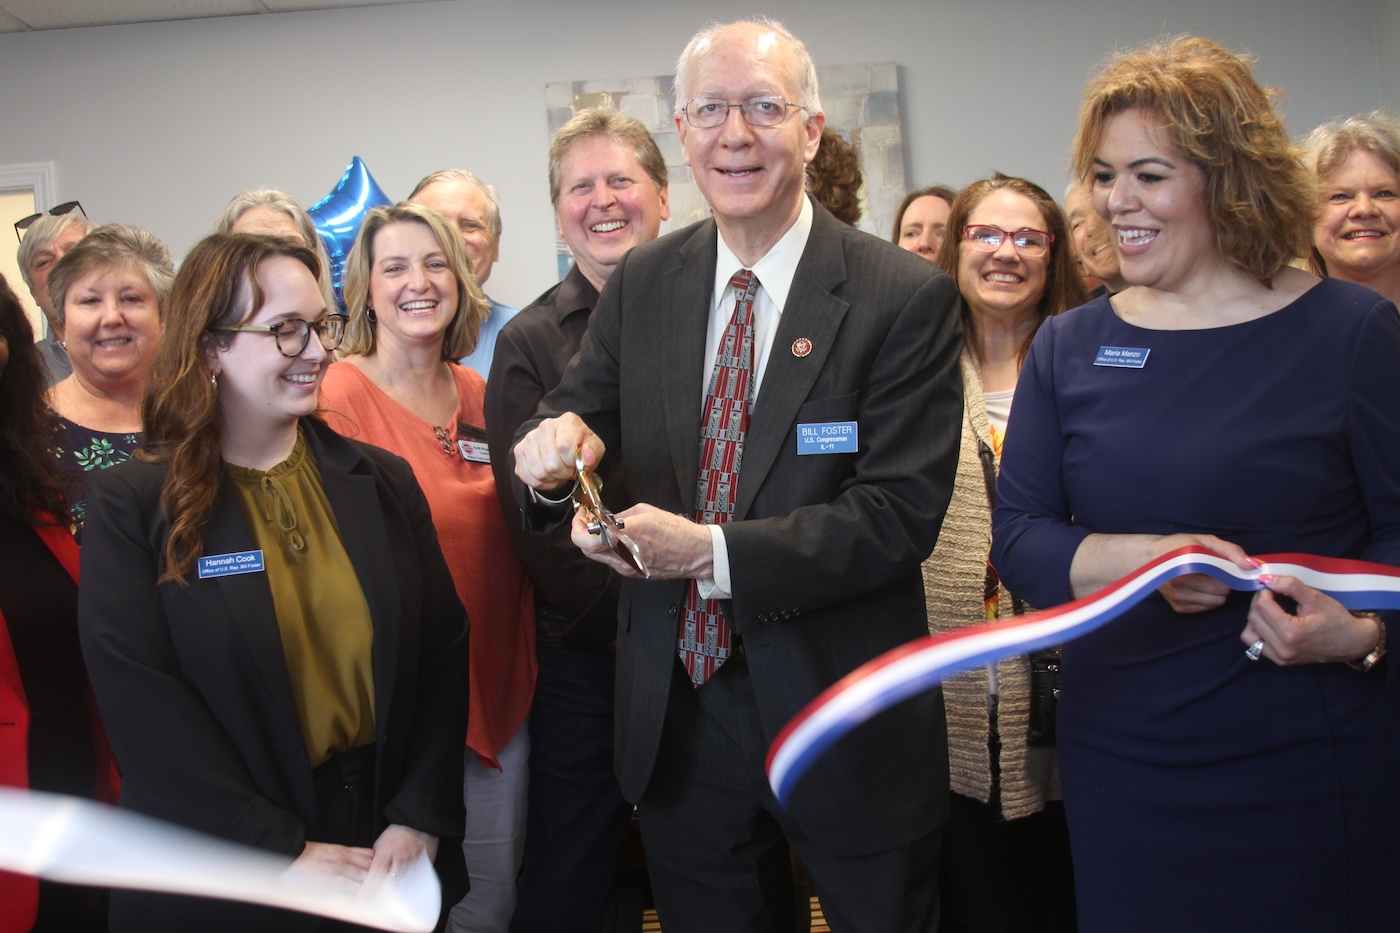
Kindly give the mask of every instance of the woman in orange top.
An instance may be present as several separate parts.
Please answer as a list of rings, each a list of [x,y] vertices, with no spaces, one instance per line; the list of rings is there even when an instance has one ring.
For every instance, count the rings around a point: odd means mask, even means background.
[[[330,366],[320,397],[326,421],[341,433],[385,448],[409,460],[429,502],[439,540],[470,621],[470,701],[465,788],[467,820],[463,845],[472,891],[451,913],[448,930],[505,931],[514,905],[515,882],[523,845],[528,748],[527,716],[535,681],[533,591],[507,532],[495,489],[484,431],[483,403],[485,383],[481,376],[452,362],[472,352],[487,305],[472,276],[460,238],[441,215],[420,205],[405,202],[369,211],[347,261],[345,294],[350,321],[341,361]]]

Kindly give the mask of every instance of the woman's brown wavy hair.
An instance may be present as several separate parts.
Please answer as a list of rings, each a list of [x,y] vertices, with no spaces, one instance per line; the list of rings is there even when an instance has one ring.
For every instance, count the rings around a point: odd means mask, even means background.
[[[208,360],[215,349],[226,348],[234,335],[216,332],[214,328],[237,326],[251,317],[264,304],[264,294],[255,272],[265,259],[277,256],[292,257],[319,277],[321,265],[313,251],[290,239],[252,234],[215,234],[199,242],[185,258],[174,281],[150,381],[142,403],[143,445],[136,457],[168,466],[160,501],[170,523],[160,581],[183,584],[202,547],[202,528],[212,513],[223,465],[222,430],[217,388]]]
[[[1087,301],[1088,296],[1079,277],[1071,253],[1067,222],[1061,208],[1043,188],[1028,180],[995,172],[991,177],[970,183],[959,192],[952,202],[945,238],[936,260],[937,264],[957,280],[960,251],[969,248],[961,232],[975,207],[994,191],[1005,190],[1024,196],[1036,206],[1044,221],[1044,229],[1054,237],[1047,257],[1046,284],[1037,307],[1037,327],[1048,317],[1061,313]],[[981,355],[978,326],[965,301],[960,299],[961,316],[968,347],[980,361]],[[1032,330],[1019,349],[1018,359],[1023,362],[1035,334]]]
[[[1087,85],[1072,152],[1072,171],[1078,179],[1092,180],[1095,156],[1108,119],[1126,110],[1139,109],[1174,148],[1202,170],[1206,181],[1206,206],[1215,230],[1217,246],[1223,256],[1267,286],[1290,261],[1309,252],[1317,207],[1316,180],[1301,161],[1301,149],[1292,143],[1274,103],[1282,92],[1262,87],[1252,75],[1252,59],[1203,38],[1184,36],[1115,56]]]
[[[66,523],[67,509],[64,480],[51,450],[57,418],[46,402],[47,372],[20,300],[0,275],[0,337],[8,343],[8,360],[0,373],[0,513],[25,524],[35,525],[45,522]]]

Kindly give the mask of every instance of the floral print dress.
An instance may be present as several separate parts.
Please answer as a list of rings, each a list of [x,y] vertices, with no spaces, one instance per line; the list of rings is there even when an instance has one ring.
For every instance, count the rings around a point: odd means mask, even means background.
[[[141,442],[141,433],[112,433],[95,430],[59,417],[52,450],[69,482],[70,519],[73,532],[81,542],[81,530],[85,518],[86,492],[90,476],[93,471],[106,469],[129,460]]]

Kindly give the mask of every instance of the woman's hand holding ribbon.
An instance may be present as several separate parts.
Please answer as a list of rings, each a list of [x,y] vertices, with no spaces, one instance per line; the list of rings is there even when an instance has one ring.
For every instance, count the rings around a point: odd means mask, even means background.
[[[1379,637],[1378,624],[1374,617],[1354,615],[1333,598],[1293,577],[1261,574],[1259,580],[1269,588],[1256,594],[1240,638],[1248,646],[1261,642],[1260,655],[1280,665],[1345,662],[1356,661],[1376,646]],[[1280,604],[1275,594],[1291,598],[1297,606],[1292,614]]]

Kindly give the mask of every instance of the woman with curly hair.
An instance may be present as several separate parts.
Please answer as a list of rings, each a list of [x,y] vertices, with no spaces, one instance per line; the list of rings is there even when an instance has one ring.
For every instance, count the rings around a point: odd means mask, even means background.
[[[851,226],[857,226],[862,216],[860,195],[863,179],[858,150],[834,130],[826,129],[823,133],[817,154],[806,167],[807,189],[817,201],[838,219]]]
[[[1394,303],[1361,286],[1290,267],[1307,246],[1317,206],[1315,183],[1248,59],[1207,40],[1187,37],[1117,57],[1087,85],[1072,157],[1075,174],[1092,181],[1094,206],[1112,229],[1127,289],[1046,321],[1025,361],[1008,430],[993,529],[993,562],[1010,591],[1040,608],[1081,597],[1182,546],[1196,545],[1247,571],[1257,566],[1250,554],[1299,553],[1400,565],[1400,320]],[[1210,576],[1179,576],[1105,627],[1063,646],[1058,743],[1082,931],[1371,931],[1400,929],[1400,801],[1393,789],[1400,765],[1400,682],[1384,660],[1387,613],[1355,612],[1290,576],[1260,576],[1266,590],[1237,594]]]
[[[0,565],[5,569],[0,575],[0,785],[111,801],[115,796],[115,773],[100,722],[92,705],[78,640],[77,617],[78,549],[67,527],[64,485],[49,446],[56,418],[45,403],[47,372],[21,304],[4,279],[0,277]],[[39,931],[96,933],[106,930],[106,900],[103,892],[0,872],[0,933]]]

